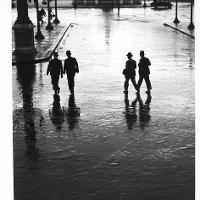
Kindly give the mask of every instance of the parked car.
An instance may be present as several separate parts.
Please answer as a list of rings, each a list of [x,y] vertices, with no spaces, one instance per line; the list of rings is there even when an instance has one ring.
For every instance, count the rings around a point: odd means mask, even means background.
[[[163,9],[161,8],[167,9],[171,9],[172,5],[170,1],[168,0],[155,0],[149,5],[152,7],[154,7],[154,9],[161,9],[159,8]]]

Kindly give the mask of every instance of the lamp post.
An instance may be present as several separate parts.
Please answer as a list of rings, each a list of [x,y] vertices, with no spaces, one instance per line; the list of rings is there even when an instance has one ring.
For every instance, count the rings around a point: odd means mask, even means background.
[[[57,17],[57,0],[55,0],[55,16],[54,23],[56,24],[60,23],[60,22]]]
[[[144,2],[143,7],[146,8],[147,7],[146,0],[144,0]]]
[[[37,32],[35,36],[35,39],[40,40],[44,39],[45,38],[43,34],[41,33],[40,26],[39,15],[39,11],[38,0],[35,0],[36,9],[37,21]]]
[[[50,18],[51,18],[50,14],[51,15],[50,7],[50,3],[48,2],[51,0],[47,0],[47,4],[48,14],[48,25],[46,27],[47,30],[53,30],[53,26],[52,26]]]
[[[188,27],[189,30],[194,30],[193,17],[193,10],[194,0],[191,0],[191,14],[190,23]]]
[[[27,0],[17,0],[17,18],[13,26],[15,42],[15,51],[14,53],[19,55],[20,54],[29,54],[31,55],[37,52],[36,51],[34,44],[34,26],[30,19],[29,20],[28,11],[28,7]],[[25,59],[24,55],[21,59]]]
[[[77,6],[76,0],[74,0],[73,6],[76,10]]]
[[[119,16],[120,10],[120,0],[117,0],[118,13]]]
[[[178,9],[176,8],[178,7],[177,3],[178,5],[177,1],[179,0],[176,0],[176,5],[175,14],[175,18],[173,22],[173,23],[177,24],[180,23],[180,22],[177,17],[177,13]]]

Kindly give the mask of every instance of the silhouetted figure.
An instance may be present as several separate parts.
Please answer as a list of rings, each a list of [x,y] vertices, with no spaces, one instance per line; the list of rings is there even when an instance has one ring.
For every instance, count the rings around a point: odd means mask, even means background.
[[[76,106],[75,99],[74,95],[69,95],[68,108],[69,109],[65,110],[66,118],[69,125],[69,129],[74,129],[77,122],[78,122],[78,118],[80,117],[80,108]]]
[[[149,76],[150,72],[149,67],[151,64],[149,60],[149,59],[144,56],[144,51],[140,51],[140,56],[141,58],[138,65],[139,67],[139,79],[137,87],[138,85],[138,93],[140,92],[140,88],[143,80],[144,79],[146,83],[147,89],[146,93],[150,95],[151,90],[152,88],[151,83],[149,79]]]
[[[54,16],[55,18],[55,14],[53,13],[52,8],[48,8],[50,9],[50,22],[53,18]]]
[[[131,104],[130,106],[129,103],[128,95],[125,95],[125,100],[124,98],[125,106],[125,116],[127,125],[129,130],[131,130],[132,129],[134,124],[137,120],[136,108],[137,98],[136,96],[136,98]]]
[[[61,130],[62,126],[62,124],[64,121],[64,113],[62,107],[61,109],[60,100],[60,96],[58,94],[54,94],[53,97],[54,99],[52,109],[50,110],[49,111],[50,118],[52,122],[56,125],[56,129],[59,130]]]
[[[63,75],[63,68],[62,63],[58,58],[58,54],[56,51],[54,54],[54,59],[52,59],[49,63],[47,70],[47,75],[48,75],[50,71],[50,73],[52,81],[53,89],[56,95],[57,94],[60,92],[60,89],[58,85],[59,79],[60,74],[62,79]]]
[[[123,71],[124,77],[125,75],[124,89],[124,93],[127,94],[128,94],[129,81],[130,79],[132,83],[136,90],[137,90],[137,87],[135,79],[135,74],[136,64],[135,60],[132,59],[132,55],[133,56],[131,52],[130,52],[127,54],[128,60],[126,61],[125,68]]]
[[[145,125],[149,122],[151,118],[150,113],[150,105],[152,97],[151,97],[149,93],[147,96],[147,98],[144,105],[143,102],[139,93],[137,95],[137,99],[139,103],[139,115],[140,125],[141,129],[144,129]]]
[[[46,15],[46,13],[43,7],[38,13],[39,18],[39,22],[43,22],[43,19]]]
[[[77,63],[76,58],[71,57],[71,53],[68,49],[68,51],[66,51],[66,54],[68,58],[66,60],[65,58],[64,65],[64,75],[65,73],[67,74],[68,82],[69,89],[71,94],[73,95],[74,94],[75,80],[74,82],[75,74],[78,73],[79,73],[78,61]]]

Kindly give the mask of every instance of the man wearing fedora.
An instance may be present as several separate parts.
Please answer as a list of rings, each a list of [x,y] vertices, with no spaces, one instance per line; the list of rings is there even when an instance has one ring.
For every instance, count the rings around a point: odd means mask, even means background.
[[[136,61],[132,59],[132,55],[133,56],[131,52],[130,52],[126,55],[128,58],[127,62],[126,60],[125,69],[123,71],[124,77],[125,75],[124,90],[124,94],[128,94],[129,81],[130,79],[132,83],[136,90],[137,90],[137,85],[135,79],[135,75],[136,75],[135,71],[136,67]]]
[[[62,79],[63,75],[63,70],[62,61],[58,59],[58,53],[56,52],[54,52],[54,59],[50,60],[50,61],[48,65],[47,72],[47,76],[50,72],[53,88],[53,89],[55,92],[55,94],[58,94],[60,91],[60,89],[58,85],[59,79],[60,74]]]
[[[147,89],[146,93],[149,95],[152,93],[150,93],[152,88],[151,83],[149,77],[150,72],[149,67],[151,64],[149,60],[149,59],[144,56],[144,51],[140,51],[140,56],[141,58],[138,65],[139,67],[139,74],[138,89],[138,93],[140,92],[140,88],[143,80],[144,79],[146,83]]]
[[[66,51],[67,59],[65,59],[64,64],[64,75],[65,73],[67,74],[68,82],[69,89],[71,94],[74,95],[74,91],[75,81],[74,82],[75,74],[78,73],[79,73],[79,69],[77,60],[76,59],[76,58],[71,57],[71,52],[72,51],[68,50]]]

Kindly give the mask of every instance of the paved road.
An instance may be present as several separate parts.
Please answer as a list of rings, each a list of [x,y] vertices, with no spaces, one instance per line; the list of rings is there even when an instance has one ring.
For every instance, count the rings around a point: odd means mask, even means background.
[[[47,63],[38,64],[34,66],[24,66],[13,67],[13,98],[14,120],[14,139],[15,193],[16,199],[46,199],[50,200],[75,199],[100,199],[134,199],[138,200],[155,199],[163,200],[182,199],[194,199],[194,63],[194,40],[163,25],[164,22],[169,21],[173,18],[171,10],[156,12],[150,9],[137,9],[121,9],[119,16],[116,11],[104,11],[97,9],[60,10],[60,21],[69,21],[74,24],[59,47],[60,58],[65,60],[65,50],[70,49],[79,62],[80,72],[76,78],[75,101],[70,100],[68,89],[66,75],[60,82],[61,91],[60,96],[60,109],[56,109],[50,78],[46,76]],[[123,89],[124,78],[122,74],[127,52],[132,51],[134,59],[138,62],[140,49],[144,49],[152,64],[150,77],[153,87],[151,102],[144,104],[147,99],[144,83],[141,90],[141,99],[135,102],[136,96],[132,84],[130,87],[128,99],[124,98]],[[189,7],[186,7],[184,12],[188,11]]]

